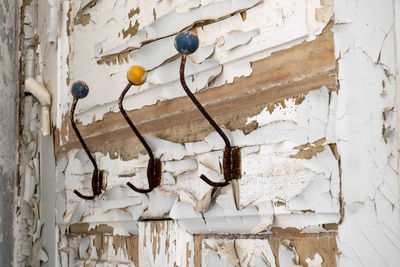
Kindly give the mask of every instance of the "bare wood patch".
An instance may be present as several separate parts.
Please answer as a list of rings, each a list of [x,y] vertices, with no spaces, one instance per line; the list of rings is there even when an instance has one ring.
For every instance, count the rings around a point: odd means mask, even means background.
[[[93,245],[96,249],[99,260],[105,252],[106,253],[107,253],[108,247],[108,237],[103,235],[104,234],[95,234],[95,237],[93,241]]]
[[[116,254],[118,253],[118,249],[122,249],[124,255],[127,255],[130,261],[134,262],[135,266],[139,266],[139,261],[138,263],[139,256],[139,252],[138,248],[139,240],[137,235],[127,237],[123,237],[116,235],[118,236],[113,236],[113,246]]]
[[[326,139],[322,138],[312,143],[310,143],[294,147],[294,149],[298,150],[297,154],[291,155],[290,154],[290,158],[305,159],[310,159],[319,153],[325,150],[326,143]]]
[[[87,223],[76,223],[78,224],[73,224],[69,226],[69,234],[77,234],[75,235],[82,234],[86,235],[103,234],[111,234],[113,233],[113,229],[111,226],[105,225],[104,224],[96,226],[94,229],[90,229],[89,231],[89,226],[91,226]]]
[[[128,36],[131,37],[135,36],[137,33],[140,25],[138,21],[139,20],[136,20],[134,25],[132,25],[132,21],[130,21],[130,23],[127,29],[126,30],[124,29],[122,30],[122,34],[124,39],[128,37]]]
[[[201,267],[202,265],[202,250],[203,236],[205,235],[194,235],[194,266],[197,267]]]
[[[89,24],[90,20],[91,17],[89,13],[85,13],[85,15],[82,10],[79,10],[75,18],[74,19],[74,25],[78,25],[87,26],[85,25]]]
[[[129,56],[130,52],[128,51],[129,52],[124,52],[122,53],[105,56],[104,56],[99,60],[96,62],[100,65],[104,64],[111,65],[111,64],[116,65],[117,63],[119,64],[123,64],[124,62],[129,63]]]
[[[338,250],[335,235],[322,235],[315,238],[298,238],[290,239],[292,247],[295,247],[300,259],[300,264],[303,266],[307,266],[306,259],[308,258],[313,259],[317,252],[323,259],[322,267],[337,266],[336,261],[336,257],[338,254]]]
[[[140,12],[140,7],[135,8],[137,9],[131,9],[129,13],[128,14],[128,18],[130,19],[135,15],[139,14]]]

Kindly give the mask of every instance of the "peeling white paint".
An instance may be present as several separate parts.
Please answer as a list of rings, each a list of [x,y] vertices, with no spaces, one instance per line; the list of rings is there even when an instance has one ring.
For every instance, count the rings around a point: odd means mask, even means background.
[[[318,0],[292,0],[287,2],[254,0],[248,1],[225,0],[221,1],[171,1],[167,3],[153,0],[149,1],[127,2],[99,1],[91,9],[85,9],[85,14],[91,16],[88,25],[73,25],[69,41],[74,44],[71,48],[69,67],[69,78],[73,81],[85,79],[91,90],[88,97],[80,101],[76,111],[77,119],[85,124],[102,119],[103,115],[110,111],[117,111],[116,101],[126,82],[125,74],[130,65],[143,65],[149,73],[148,82],[126,97],[125,105],[127,110],[136,109],[162,101],[184,96],[184,90],[177,90],[180,86],[178,77],[179,63],[173,41],[178,32],[194,24],[208,19],[216,21],[194,29],[198,34],[200,41],[199,51],[192,55],[186,67],[186,74],[194,77],[189,86],[192,90],[197,91],[214,87],[233,82],[235,77],[248,76],[252,73],[251,62],[267,57],[273,52],[287,48],[306,40],[310,41],[320,34],[327,23],[316,21],[315,14],[321,6]],[[99,65],[97,61],[106,56],[111,57],[123,52],[129,63],[122,59],[119,64]],[[62,96],[60,115],[67,113],[72,99],[66,88],[67,95]],[[137,23],[139,25],[133,36],[124,38],[123,32]],[[78,3],[71,13],[74,19],[80,6]],[[141,9],[130,18],[127,17],[128,11]],[[64,46],[68,49],[67,41],[63,40]],[[246,15],[241,16],[240,11],[246,11]],[[101,10],[108,10],[106,17]],[[152,18],[155,11],[156,19]],[[68,71],[68,66],[62,72]],[[56,127],[61,128],[59,122]],[[62,39],[66,33],[62,33]]]
[[[140,266],[194,266],[194,237],[184,231],[175,223],[171,221],[159,221],[155,222],[141,222],[139,225],[139,258]]]
[[[48,18],[49,19],[48,26],[48,32],[47,41],[51,43],[55,43],[57,41],[58,35],[58,25],[59,5],[59,1],[57,0],[48,0],[48,2],[50,6],[50,10]]]
[[[335,51],[338,62],[340,91],[338,95],[336,129],[338,148],[341,157],[343,208],[343,221],[339,226],[337,241],[340,253],[339,260],[340,266],[358,266],[362,265],[385,266],[396,266],[400,258],[400,238],[398,193],[397,138],[392,130],[397,128],[394,109],[396,109],[393,61],[388,58],[395,58],[394,41],[391,32],[393,28],[393,3],[398,1],[367,1],[357,4],[337,0],[335,4],[335,16],[336,24],[334,29]]]
[[[285,267],[300,267],[299,262],[299,256],[296,251],[294,247],[290,246],[290,241],[288,240],[283,240],[279,245],[279,249],[278,254],[279,252],[279,262],[280,266]]]
[[[309,267],[321,267],[321,265],[323,262],[323,260],[321,256],[317,253],[315,254],[313,259],[308,258],[307,257],[305,261],[307,262],[308,266]]]
[[[227,38],[225,40],[223,48],[224,49],[227,51],[235,48],[241,45],[243,45],[249,42],[251,39],[259,34],[257,29],[255,30],[254,30],[247,32],[235,34],[232,36],[227,36]]]
[[[268,240],[256,239],[240,239],[240,238],[232,240],[216,239],[207,238],[202,241],[202,266],[254,266],[258,267],[265,266],[276,267],[275,258]]]
[[[72,25],[71,36],[67,36],[69,1],[62,4],[59,45],[58,90],[49,89],[56,97],[57,125],[59,129],[72,99],[66,81],[68,74],[71,81],[82,79],[87,81],[91,89],[89,97],[79,103],[78,119],[85,124],[101,119],[105,113],[116,110],[116,100],[126,81],[124,76],[129,65],[142,63],[148,71],[148,83],[134,90],[127,98],[126,107],[130,110],[183,96],[179,83],[179,59],[172,43],[176,33],[200,21],[211,18],[216,21],[195,29],[200,39],[200,49],[187,61],[186,74],[191,77],[189,87],[195,92],[232,82],[235,77],[248,76],[252,73],[251,62],[298,43],[313,40],[324,28],[335,8],[335,54],[338,60],[339,92],[330,92],[325,88],[308,93],[299,105],[295,99],[286,99],[271,112],[266,109],[246,122],[258,122],[258,128],[246,135],[242,131],[226,132],[233,144],[241,147],[243,177],[239,180],[241,209],[236,211],[230,186],[214,191],[198,178],[203,173],[216,180],[222,180],[220,163],[224,144],[215,132],[198,142],[179,144],[156,138],[146,137],[155,153],[163,162],[163,174],[160,188],[147,195],[139,195],[125,186],[128,180],[140,187],[147,187],[146,170],[148,157],[141,155],[134,160],[111,159],[109,155],[95,154],[100,167],[106,170],[106,192],[94,201],[82,201],[73,194],[72,190],[90,191],[91,165],[81,150],[71,152],[57,162],[56,215],[58,224],[63,226],[78,222],[88,222],[91,228],[103,223],[113,226],[114,233],[126,236],[133,233],[152,234],[137,221],[144,218],[173,218],[183,230],[194,233],[249,233],[268,232],[271,227],[295,227],[306,232],[325,232],[319,225],[339,222],[342,201],[344,216],[338,230],[339,262],[341,266],[373,265],[378,266],[393,266],[399,260],[398,191],[395,101],[395,61],[394,52],[395,32],[393,28],[392,1],[355,3],[338,0],[326,6],[315,0],[282,2],[278,1],[155,1],[97,1],[95,6],[89,7],[95,1],[78,1],[72,7],[72,21],[81,8],[91,17],[87,25]],[[276,264],[269,244],[240,240],[219,243],[211,238],[202,260],[229,266],[237,263],[255,265]],[[37,154],[38,140],[35,131],[25,131],[27,161],[24,157],[24,188],[22,196],[26,202],[33,198],[40,165],[31,158]],[[41,250],[40,225],[37,206],[32,209],[24,203],[23,219],[35,226],[35,259],[46,259]],[[83,238],[75,249],[68,248],[61,230],[60,247],[69,253],[60,252],[61,262],[65,263],[76,255],[86,258],[92,239]],[[279,266],[292,266],[299,263],[297,252],[284,241],[279,247]],[[96,62],[103,56],[129,50],[128,63],[100,65]],[[309,144],[308,149],[316,148],[315,142],[325,139],[320,145],[323,149],[309,158],[295,158],[300,146]],[[25,116],[31,130],[37,129],[37,105],[32,105],[32,113]],[[123,38],[122,31],[137,20],[139,24],[137,35]],[[324,261],[318,253],[306,260],[309,266],[320,266]],[[340,155],[340,163],[330,148],[328,144],[336,144]],[[184,251],[186,239],[177,240],[176,251]],[[185,265],[185,255],[177,253],[177,266]],[[128,19],[128,11],[140,6],[140,13]],[[152,255],[144,245],[147,256],[142,256],[150,261]],[[52,51],[43,44],[39,51]],[[246,19],[239,13],[246,9]],[[32,32],[26,31],[30,43]],[[31,23],[32,17],[27,16],[27,22]],[[237,247],[233,254],[232,245]]]
[[[330,125],[334,124],[336,105],[331,108],[329,100],[337,94],[324,87],[306,94],[300,104],[291,99],[285,100],[285,107],[277,105],[272,114],[265,110],[247,121],[257,120],[259,128],[246,135],[240,130],[232,132],[224,130],[234,144],[242,148],[242,169],[243,177],[238,181],[240,193],[240,210],[236,211],[231,186],[216,191],[199,179],[201,173],[215,180],[222,180],[221,160],[224,144],[215,131],[201,141],[182,145],[152,137],[146,137],[156,156],[161,158],[163,165],[163,177],[160,188],[146,195],[138,194],[126,187],[126,182],[130,181],[140,188],[147,188],[147,164],[148,156],[139,155],[137,159],[126,161],[119,159],[110,159],[109,155],[95,154],[100,169],[104,169],[107,174],[105,193],[95,201],[82,201],[72,191],[76,189],[82,192],[90,191],[90,183],[92,166],[86,155],[80,150],[69,151],[67,158],[68,165],[64,167],[67,201],[65,222],[70,223],[82,221],[97,225],[101,222],[121,222],[116,231],[127,234],[124,224],[131,220],[168,217],[177,220],[181,227],[190,233],[233,233],[256,233],[269,230],[270,227],[296,227],[300,229],[315,225],[338,222],[340,218],[339,191],[339,172],[337,160],[325,141],[320,144],[322,150],[316,153],[309,159],[292,157],[300,151],[296,147],[321,140],[327,136],[335,136]],[[277,207],[271,204],[276,201],[283,201],[286,205]],[[131,177],[121,179],[121,175],[127,175]]]
[[[37,59],[38,67],[26,69],[29,77],[37,71],[44,74],[44,81],[55,101],[51,112],[59,129],[72,101],[66,80],[85,80],[90,86],[89,97],[79,102],[77,118],[85,125],[100,119],[109,111],[117,111],[116,100],[126,83],[125,75],[129,65],[142,64],[149,71],[147,83],[131,91],[126,100],[126,108],[130,110],[183,96],[178,77],[179,61],[172,43],[176,33],[206,19],[216,20],[194,28],[200,40],[200,48],[186,64],[189,87],[196,92],[233,82],[234,78],[252,75],[251,62],[267,57],[272,53],[315,38],[325,27],[334,12],[334,39],[338,70],[339,89],[337,93],[324,88],[308,93],[300,104],[293,98],[286,99],[271,112],[267,108],[259,114],[247,119],[248,123],[257,122],[258,128],[246,135],[241,131],[225,131],[233,144],[241,148],[243,177],[238,181],[241,195],[239,212],[235,207],[230,186],[215,191],[198,178],[202,173],[216,180],[222,180],[220,161],[224,144],[215,131],[201,141],[179,144],[152,137],[146,137],[157,157],[161,157],[163,170],[161,186],[148,195],[137,194],[125,186],[128,180],[140,187],[147,187],[146,171],[148,156],[140,155],[135,159],[125,161],[97,153],[96,158],[100,167],[106,171],[106,191],[94,201],[79,200],[72,190],[90,191],[91,165],[82,150],[73,150],[57,161],[56,196],[59,258],[62,266],[74,265],[75,258],[100,257],[95,249],[90,252],[94,237],[66,240],[66,228],[71,223],[88,222],[90,230],[101,224],[112,226],[114,235],[128,236],[141,233],[141,256],[144,264],[173,262],[164,249],[155,255],[150,247],[142,242],[156,236],[140,219],[173,218],[177,223],[167,222],[171,234],[159,234],[163,242],[177,240],[170,249],[178,266],[186,266],[186,243],[192,252],[189,262],[193,265],[194,249],[190,233],[268,233],[272,227],[294,227],[306,233],[324,232],[322,224],[339,223],[337,241],[340,253],[337,258],[340,266],[395,266],[400,258],[399,196],[395,90],[395,42],[398,38],[393,23],[393,1],[331,1],[308,0],[274,1],[199,0],[187,1],[102,1],[70,1],[54,6],[55,1],[42,1],[41,14],[49,14],[60,6],[60,34],[56,45],[36,44],[35,30],[29,26],[25,32],[27,46],[38,45],[37,52],[29,47],[27,62]],[[32,236],[33,241],[21,248],[20,256],[34,253],[34,264],[46,259],[42,249],[42,223],[34,189],[40,181],[40,165],[38,161],[38,105],[26,99],[24,119],[26,126],[23,133],[22,183],[21,220],[30,227],[29,233],[21,232],[20,239]],[[237,263],[254,266],[275,265],[278,259],[280,266],[299,266],[299,256],[288,240],[279,244],[279,259],[274,258],[269,243],[243,239],[227,240],[206,239],[203,243],[203,263],[213,266],[233,266]],[[47,36],[47,29],[51,29],[50,37],[53,42],[58,24],[49,24],[57,14],[52,17],[40,16],[37,31],[40,36]],[[126,51],[127,62],[98,64],[102,57]],[[79,11],[91,17],[87,25],[74,24],[74,19]],[[129,264],[121,249],[116,253],[109,253],[111,261],[124,260],[121,266]],[[318,253],[305,261],[310,266],[320,266],[324,260]],[[305,144],[305,150],[322,149],[308,158],[296,157]],[[32,26],[35,9],[26,8],[26,24]],[[139,23],[136,34],[126,34],[126,29]],[[141,11],[128,18],[128,12],[139,7]],[[339,155],[334,154],[329,145],[337,145]],[[18,261],[27,261],[27,257],[21,256]]]
[[[49,206],[47,200],[52,197],[52,192],[44,196],[43,191],[49,171],[55,169],[55,164],[52,145],[48,145],[46,150],[42,148],[53,138],[42,136],[50,134],[50,113],[51,95],[43,85],[42,80],[42,70],[39,66],[40,58],[37,48],[40,41],[38,29],[38,14],[42,11],[38,7],[38,1],[24,2],[23,14],[14,13],[24,17],[23,25],[24,35],[23,51],[20,51],[21,55],[26,55],[25,69],[26,73],[25,91],[32,93],[32,96],[27,96],[20,99],[22,108],[21,129],[21,140],[18,157],[20,180],[15,186],[21,186],[19,195],[15,200],[15,211],[14,254],[14,266],[38,266],[45,264],[54,265],[55,249],[55,242],[51,235],[54,230],[54,206]],[[14,43],[17,52],[18,43]],[[43,108],[39,107],[39,101]],[[39,115],[41,109],[41,120]]]

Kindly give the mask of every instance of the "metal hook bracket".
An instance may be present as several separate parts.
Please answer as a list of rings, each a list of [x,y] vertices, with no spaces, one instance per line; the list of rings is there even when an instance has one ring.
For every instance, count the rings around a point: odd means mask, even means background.
[[[127,185],[133,190],[140,193],[149,193],[155,188],[159,186],[161,182],[161,163],[160,159],[156,158],[157,159],[150,159],[148,163],[147,172],[147,176],[149,185],[149,189],[140,189],[134,186],[132,183],[128,182]]]
[[[203,174],[200,177],[202,180],[211,186],[216,187],[223,187],[228,185],[230,181],[241,178],[241,155],[240,148],[235,146],[233,147],[225,147],[224,153],[223,156],[223,169],[225,182],[214,182],[212,181]]]
[[[73,192],[79,197],[83,199],[90,200],[94,199],[96,196],[100,195],[103,189],[103,183],[104,171],[102,170],[94,170],[92,176],[92,181],[91,183],[93,194],[92,196],[88,196],[82,195],[79,191],[75,190]]]

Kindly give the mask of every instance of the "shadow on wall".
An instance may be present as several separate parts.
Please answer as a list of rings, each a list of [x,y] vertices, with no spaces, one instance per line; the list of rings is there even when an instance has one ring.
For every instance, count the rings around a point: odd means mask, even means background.
[[[16,9],[16,1],[6,0],[0,0],[0,16],[1,20],[0,27],[0,61],[2,66],[0,69],[0,201],[1,205],[0,212],[0,261],[2,266],[12,266],[13,256],[13,221],[14,179],[16,171],[16,160],[18,136],[18,104],[17,100],[18,96],[17,67],[17,50],[18,46],[16,40],[16,16],[18,12]]]
[[[14,177],[11,176],[5,173],[2,166],[0,166],[0,202],[2,206],[0,210],[0,262],[4,263],[6,267],[7,266],[11,266],[12,261],[13,249],[13,230],[13,214],[12,210],[13,202],[13,186]]]

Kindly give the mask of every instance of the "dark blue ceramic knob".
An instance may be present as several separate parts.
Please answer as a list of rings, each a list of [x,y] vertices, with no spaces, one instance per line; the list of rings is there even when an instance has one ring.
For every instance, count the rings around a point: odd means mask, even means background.
[[[72,85],[71,92],[74,97],[80,99],[84,98],[88,95],[89,91],[89,87],[88,86],[85,82],[81,81],[77,81]]]
[[[199,45],[199,41],[197,36],[189,32],[184,32],[186,33],[180,33],[176,36],[175,41],[174,43],[175,47],[180,54],[188,55],[193,53],[197,50]]]

